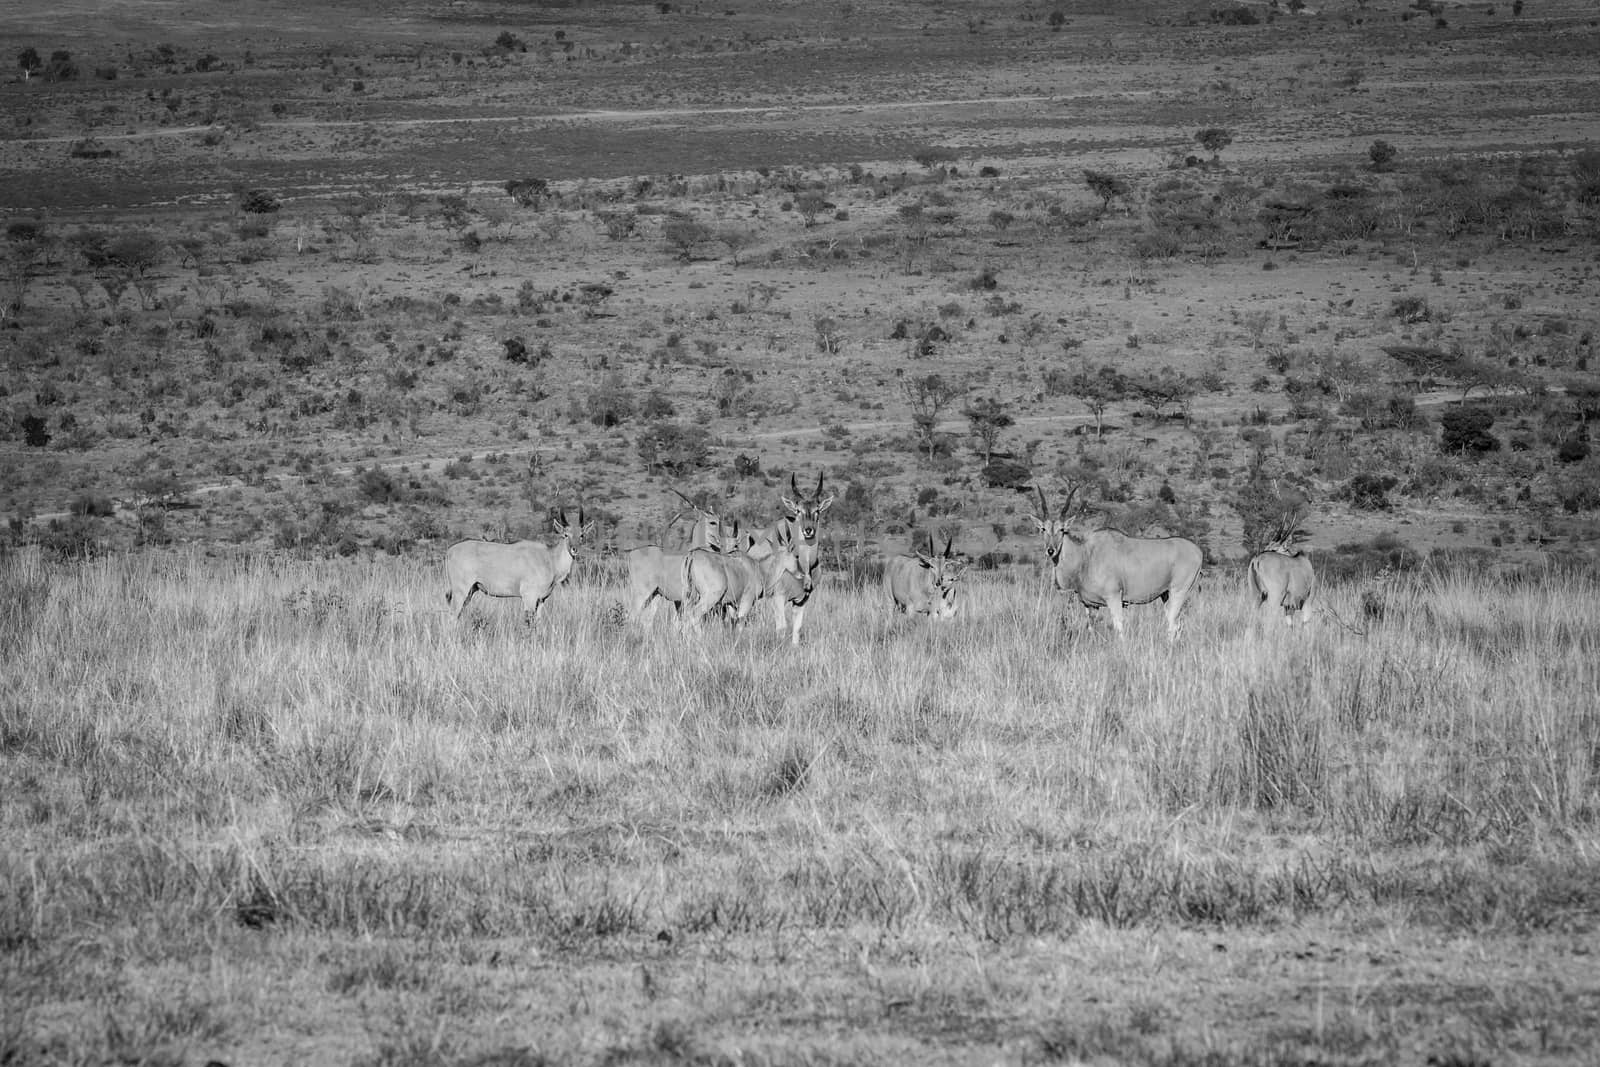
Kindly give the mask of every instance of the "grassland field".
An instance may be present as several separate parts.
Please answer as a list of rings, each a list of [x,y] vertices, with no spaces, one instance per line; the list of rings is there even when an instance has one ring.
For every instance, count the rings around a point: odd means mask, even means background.
[[[1529,1065],[1593,1063],[1600,1036],[1600,647],[1593,343],[1600,292],[1600,22],[1579,0],[1416,4],[924,3],[267,3],[203,7],[73,0],[0,9],[0,514],[0,1064],[732,1064]],[[678,490],[754,525],[820,476],[837,499],[823,518],[823,576],[799,648],[783,643],[764,608],[743,634],[629,617],[619,550],[685,536]],[[1030,511],[1076,486],[1104,524],[1196,539],[1207,563],[1177,642],[1145,606],[1116,641],[1049,585]],[[459,623],[444,605],[443,551],[457,537],[549,537],[548,509],[582,504],[599,523],[595,542],[531,626],[511,601],[476,602]],[[1326,611],[1306,630],[1260,624],[1241,566],[1273,520],[1302,524]],[[970,561],[948,626],[896,618],[874,580],[879,561],[933,532]]]

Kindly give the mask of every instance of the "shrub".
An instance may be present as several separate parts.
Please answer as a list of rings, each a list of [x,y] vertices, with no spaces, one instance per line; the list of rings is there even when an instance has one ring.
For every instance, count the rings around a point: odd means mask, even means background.
[[[242,194],[240,198],[240,211],[251,214],[266,214],[278,212],[282,206],[279,198],[267,190],[259,189],[253,189]]]
[[[1556,453],[1559,460],[1565,463],[1575,463],[1587,458],[1591,450],[1588,440],[1579,436],[1569,438],[1560,445]]]
[[[1441,417],[1441,450],[1447,454],[1481,453],[1499,450],[1500,441],[1488,432],[1495,420],[1492,413],[1482,407],[1462,407],[1445,412]]]
[[[29,447],[42,448],[47,446],[52,438],[44,418],[35,414],[30,414],[22,417],[20,424],[25,442]]]
[[[1398,485],[1398,479],[1393,476],[1370,473],[1361,473],[1354,476],[1339,490],[1337,495],[1358,510],[1376,511],[1389,509],[1391,504],[1387,494]]]
[[[692,473],[705,465],[709,456],[710,433],[704,426],[661,421],[649,424],[639,436],[637,447],[647,473],[660,471],[674,477],[680,477]]]

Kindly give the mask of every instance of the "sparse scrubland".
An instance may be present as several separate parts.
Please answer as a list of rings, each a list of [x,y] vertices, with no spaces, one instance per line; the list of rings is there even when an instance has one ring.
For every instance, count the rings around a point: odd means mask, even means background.
[[[219,8],[179,34],[161,4],[0,10],[11,80],[0,87],[0,1064],[1124,1063],[1149,1066],[1586,1063],[1599,1043],[1600,610],[1597,585],[1600,239],[1600,23],[1579,0],[1482,4],[992,4],[968,11],[908,2],[385,6],[272,3]],[[626,618],[618,549],[683,540],[679,491],[749,525],[770,522],[792,478],[836,495],[822,522],[823,580],[795,650],[761,618],[742,637]],[[1207,557],[1179,642],[1167,643],[1155,607],[1135,608],[1125,642],[1082,629],[1079,608],[1047,587],[1031,512],[1038,487],[1130,532],[1189,536]],[[459,626],[446,613],[441,557],[457,537],[548,537],[547,510],[581,504],[599,523],[593,546],[530,629],[510,602],[475,603]],[[1320,622],[1303,633],[1259,625],[1241,576],[1248,553],[1299,528],[1318,569]],[[874,580],[883,558],[933,534],[970,561],[950,625],[896,619]]]
[[[465,1063],[654,1060],[809,1062],[1107,1059],[1129,1063],[1576,1062],[1600,1025],[1589,949],[1600,898],[1593,843],[1600,758],[1600,620],[1593,577],[1553,576],[1541,586],[1443,574],[1328,589],[1329,618],[1311,631],[1259,630],[1242,587],[1219,577],[1190,606],[1184,638],[1169,646],[1155,608],[1138,609],[1124,643],[1081,628],[1076,610],[1037,583],[973,576],[957,621],[937,627],[893,619],[878,589],[828,588],[805,647],[791,651],[760,620],[743,636],[626,621],[616,586],[577,578],[529,629],[506,601],[475,605],[458,628],[445,610],[437,571],[412,562],[220,562],[191,555],[54,566],[20,557],[2,575],[0,722],[7,785],[0,814],[6,1049],[24,1061]]]

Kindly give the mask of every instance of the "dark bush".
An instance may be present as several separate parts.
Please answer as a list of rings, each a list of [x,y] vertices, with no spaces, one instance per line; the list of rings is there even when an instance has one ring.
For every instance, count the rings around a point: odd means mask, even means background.
[[[1495,420],[1492,413],[1482,407],[1463,407],[1446,411],[1441,417],[1441,450],[1448,454],[1483,453],[1497,450],[1501,447],[1499,440],[1488,432]]]
[[[1339,490],[1337,495],[1358,510],[1387,510],[1391,505],[1387,494],[1398,485],[1398,479],[1393,476],[1368,473],[1362,473],[1354,476]]]
[[[278,212],[281,208],[281,202],[278,197],[266,190],[253,188],[240,196],[240,211],[251,214],[266,214]]]
[[[46,447],[52,438],[43,417],[31,414],[22,417],[20,423],[25,442],[28,446],[38,448]]]

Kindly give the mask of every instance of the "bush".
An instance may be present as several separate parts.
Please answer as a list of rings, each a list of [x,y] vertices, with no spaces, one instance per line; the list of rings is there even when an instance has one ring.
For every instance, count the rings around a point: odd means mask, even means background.
[[[675,477],[681,477],[692,473],[705,465],[709,456],[710,433],[704,426],[661,421],[649,424],[639,437],[637,447],[647,472],[659,471]]]
[[[1336,494],[1356,509],[1372,511],[1389,509],[1391,505],[1387,494],[1398,485],[1398,479],[1393,476],[1368,473],[1354,475]]]
[[[31,414],[22,417],[20,424],[25,442],[29,447],[42,448],[47,447],[52,437],[42,416]]]
[[[1492,413],[1482,407],[1465,407],[1446,411],[1441,417],[1441,450],[1449,454],[1482,453],[1498,450],[1501,446],[1499,440],[1488,432],[1495,420]]]
[[[1575,463],[1587,458],[1591,451],[1589,443],[1584,437],[1575,436],[1569,438],[1560,445],[1557,451],[1557,458],[1564,463]]]
[[[268,191],[261,189],[253,189],[242,194],[240,198],[240,210],[249,214],[266,214],[278,212],[282,207],[280,199]]]

